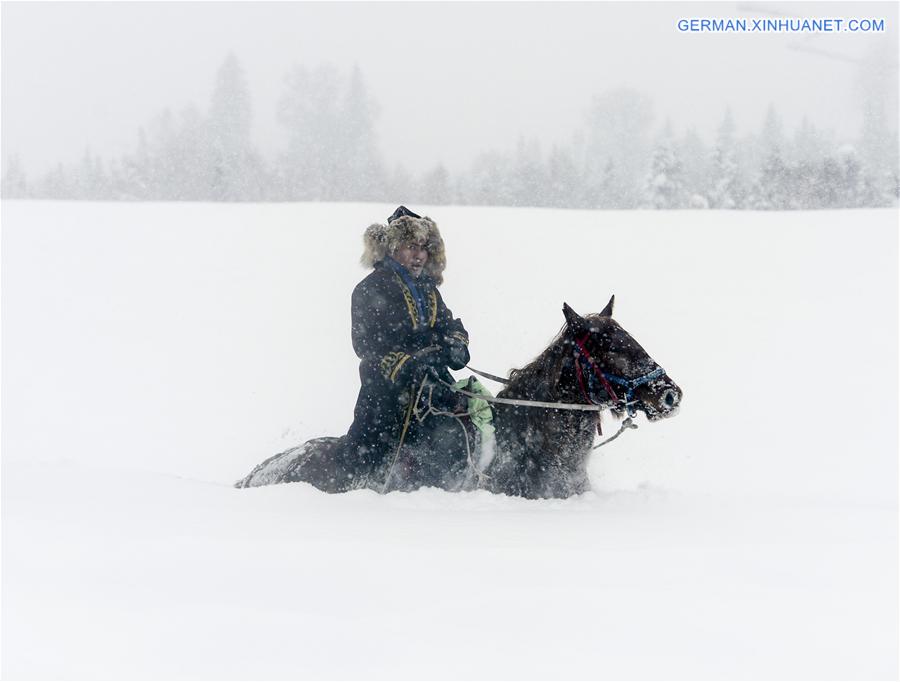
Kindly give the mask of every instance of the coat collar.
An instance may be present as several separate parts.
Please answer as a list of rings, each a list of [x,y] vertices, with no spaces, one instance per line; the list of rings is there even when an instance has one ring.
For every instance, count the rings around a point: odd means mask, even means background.
[[[433,278],[423,272],[418,278],[414,280],[416,286],[424,291],[424,290],[435,287],[435,283]],[[376,270],[381,269],[389,273],[393,273],[395,271],[383,260],[375,262],[374,267]]]

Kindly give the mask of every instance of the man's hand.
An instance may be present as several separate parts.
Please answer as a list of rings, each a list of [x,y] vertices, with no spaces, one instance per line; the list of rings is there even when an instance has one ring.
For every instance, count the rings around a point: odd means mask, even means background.
[[[444,347],[442,354],[446,365],[455,370],[459,370],[466,366],[469,359],[468,348],[464,345],[459,343],[451,343]]]

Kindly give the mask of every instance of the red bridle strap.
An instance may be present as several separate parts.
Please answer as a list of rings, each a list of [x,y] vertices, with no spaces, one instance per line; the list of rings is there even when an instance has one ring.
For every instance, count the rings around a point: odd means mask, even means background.
[[[588,332],[580,339],[576,339],[575,342],[580,352],[594,372],[604,389],[612,400],[617,403],[619,400],[614,390],[609,382],[603,374],[586,349],[585,343],[589,337]],[[576,363],[578,378],[583,393],[584,393],[588,403],[591,402],[585,389],[581,372],[580,363]]]

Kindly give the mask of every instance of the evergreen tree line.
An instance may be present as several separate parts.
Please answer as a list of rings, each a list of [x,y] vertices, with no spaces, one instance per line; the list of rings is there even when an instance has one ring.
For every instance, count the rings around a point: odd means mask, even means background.
[[[445,204],[621,209],[645,208],[800,209],[890,206],[899,197],[897,134],[889,131],[883,111],[867,106],[859,138],[849,143],[805,120],[791,136],[786,134],[777,112],[771,106],[760,132],[738,138],[730,110],[725,112],[714,141],[707,145],[693,129],[677,137],[668,123],[654,133],[652,104],[643,94],[623,88],[594,96],[583,126],[568,142],[544,150],[536,140],[520,138],[515,150],[482,152],[466,171],[455,177],[441,164],[416,177],[400,165],[386,169],[375,132],[378,110],[357,67],[346,77],[333,67],[295,68],[288,72],[276,116],[286,132],[286,147],[273,159],[264,159],[251,142],[251,97],[237,57],[230,53],[218,71],[208,113],[189,107],[176,116],[167,109],[139,132],[135,150],[119,159],[104,160],[88,151],[76,166],[62,166],[30,182],[15,155],[8,158],[2,176],[3,198],[199,201],[371,201],[436,205]]]

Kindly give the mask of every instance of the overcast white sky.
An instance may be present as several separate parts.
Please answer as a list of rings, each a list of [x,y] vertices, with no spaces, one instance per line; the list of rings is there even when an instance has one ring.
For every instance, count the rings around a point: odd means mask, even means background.
[[[688,124],[709,137],[730,105],[741,133],[759,129],[769,103],[775,103],[790,131],[806,113],[815,124],[852,138],[860,128],[861,108],[853,87],[863,67],[796,46],[860,58],[873,46],[889,44],[896,55],[898,3],[517,3],[274,3],[172,2],[38,3],[2,2],[2,154],[18,154],[29,174],[42,173],[54,162],[79,160],[86,146],[104,156],[119,155],[134,149],[138,128],[167,106],[176,112],[191,102],[206,111],[216,70],[230,49],[236,53],[247,75],[254,106],[254,141],[267,156],[275,152],[284,138],[274,114],[285,73],[293,63],[314,66],[327,62],[347,70],[357,62],[382,110],[377,129],[387,162],[401,162],[416,172],[442,161],[453,171],[465,167],[480,150],[512,148],[520,134],[537,137],[545,144],[568,140],[582,122],[592,94],[623,85],[639,89],[653,99],[657,124],[669,116],[679,134]],[[676,30],[680,17],[755,17],[773,11],[808,17],[884,18],[889,33],[789,34],[686,34]],[[896,82],[890,100],[896,107]]]

